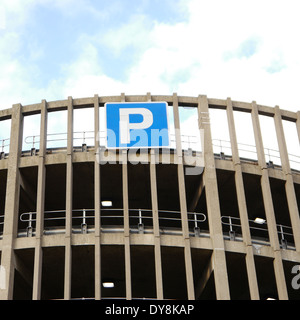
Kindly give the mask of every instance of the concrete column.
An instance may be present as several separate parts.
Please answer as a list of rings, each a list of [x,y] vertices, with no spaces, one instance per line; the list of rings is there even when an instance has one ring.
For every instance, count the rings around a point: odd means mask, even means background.
[[[274,209],[272,200],[272,196],[270,186],[268,170],[266,164],[263,143],[260,126],[258,112],[258,108],[255,101],[252,104],[252,112],[251,112],[254,134],[257,152],[258,159],[258,163],[261,169],[261,185],[264,204],[266,217],[268,228],[270,243],[274,253],[274,269],[277,287],[279,298],[283,300],[288,299],[287,289],[286,286],[284,272],[281,255],[279,242],[278,238],[276,222]]]
[[[36,220],[36,241],[34,261],[33,291],[33,300],[39,300],[41,297],[41,288],[42,266],[42,239],[44,227],[44,212],[45,190],[46,171],[45,164],[46,145],[47,137],[47,104],[44,99],[41,104],[41,112],[40,135],[40,139],[38,171],[37,197]]]
[[[131,266],[130,243],[130,236],[129,219],[129,215],[128,192],[128,182],[127,159],[127,150],[122,150],[121,158],[122,164],[122,177],[123,199],[123,206],[124,228],[124,236],[125,258],[125,270],[126,292],[126,300],[132,300],[131,279]]]
[[[20,182],[19,161],[22,149],[23,123],[22,104],[15,104],[12,108],[10,143],[10,148],[8,164],[7,181],[6,192],[4,225],[2,247],[1,265],[5,272],[5,287],[0,290],[0,300],[12,300],[13,296],[14,273],[15,269],[15,262],[13,246],[17,233],[18,220],[19,202]]]
[[[154,244],[155,267],[156,281],[156,292],[158,301],[163,299],[163,285],[162,270],[161,247],[161,243],[159,227],[159,219],[158,206],[157,189],[156,166],[156,154],[155,149],[150,149],[150,178],[151,192],[152,212],[153,222]],[[147,101],[151,101],[151,93],[147,93]]]
[[[208,101],[206,96],[198,96],[198,107],[199,129],[204,131],[204,145],[202,146],[204,155],[204,179],[206,191],[207,212],[210,232],[210,236],[212,240],[213,250],[212,258],[213,260],[216,295],[218,300],[230,300],[230,295],[226,262],[224,242],[221,221],[221,215],[219,201],[214,155],[213,153],[211,132],[209,120],[207,121],[209,116]]]
[[[121,155],[122,171],[122,179],[123,201],[123,205],[124,227],[124,237],[125,259],[125,270],[126,292],[126,299],[131,301],[132,297],[131,276],[131,266],[130,243],[130,237],[129,214],[129,210],[128,187],[128,173],[127,164],[128,160],[127,149],[120,151]],[[126,102],[125,94],[121,92],[121,102]]]
[[[67,143],[66,168],[66,214],[65,237],[65,268],[64,291],[64,300],[71,300],[71,278],[72,256],[72,245],[71,247],[72,239],[71,241],[72,233],[72,213],[73,179],[73,165],[72,161],[73,155],[73,104],[72,97],[68,97],[68,129],[67,136],[68,134]]]
[[[235,127],[233,111],[232,103],[230,97],[227,100],[227,110],[226,108],[230,138],[232,153],[232,160],[234,164],[235,172],[235,180],[239,212],[241,224],[243,239],[244,243],[246,247],[246,256],[245,258],[249,284],[250,294],[252,300],[259,300],[259,293],[253,251],[249,223],[246,201],[244,189],[243,179],[238,147]]]
[[[186,195],[184,173],[182,150],[181,142],[180,123],[178,105],[178,98],[176,92],[173,95],[173,105],[174,119],[176,142],[176,151],[177,165],[178,177],[179,195],[181,216],[182,228],[184,243],[185,266],[186,270],[186,278],[188,295],[188,299],[193,300],[195,299],[195,294],[193,276],[191,249],[189,234],[188,220],[186,199]]]
[[[95,299],[100,301],[101,297],[101,288],[102,284],[101,279],[101,206],[100,177],[100,164],[98,161],[97,153],[99,152],[99,134],[100,130],[99,117],[99,99],[98,95],[94,95],[94,131],[95,137],[94,141],[95,149],[94,175],[94,193],[95,225]]]
[[[285,184],[286,194],[289,210],[291,223],[292,226],[294,239],[297,252],[300,252],[300,224],[299,213],[295,191],[293,181],[292,174],[290,166],[288,154],[284,132],[281,115],[281,111],[277,105],[275,108],[275,114],[274,118],[275,126],[279,148],[282,167],[283,172],[286,174],[286,180]]]
[[[252,114],[251,112],[255,140],[258,160],[258,164],[261,170],[261,185],[263,194],[263,198],[268,227],[270,242],[275,250],[280,250],[277,232],[275,216],[270,188],[269,178],[268,171],[266,163],[262,136],[260,127],[257,104],[254,101],[252,104]]]
[[[150,175],[151,191],[152,211],[153,221],[154,243],[155,264],[156,284],[157,299],[162,301],[163,297],[163,285],[162,270],[161,247],[161,243],[159,227],[158,203],[157,194],[157,190],[156,167],[156,157],[155,150],[152,148],[150,158]]]
[[[297,112],[297,116],[296,127],[298,136],[299,144],[300,142],[300,111]]]

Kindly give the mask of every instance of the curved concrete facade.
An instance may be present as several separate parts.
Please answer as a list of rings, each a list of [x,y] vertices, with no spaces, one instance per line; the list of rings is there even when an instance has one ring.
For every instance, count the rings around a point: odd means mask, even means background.
[[[156,299],[300,299],[300,293],[295,286],[293,266],[300,265],[300,221],[298,208],[300,204],[300,172],[294,169],[289,158],[284,132],[283,120],[295,127],[300,140],[300,114],[258,104],[208,98],[202,95],[197,97],[165,96],[154,96],[149,93],[143,96],[103,96],[47,102],[24,106],[17,104],[10,109],[0,110],[0,122],[10,119],[11,130],[8,149],[2,148],[0,163],[0,289],[1,299],[77,299],[82,297],[96,299],[116,298],[133,299],[143,298]],[[106,150],[99,141],[101,107],[108,102],[142,102],[147,101],[166,101],[174,114],[175,144],[168,154],[160,149],[137,152]],[[198,128],[203,138],[201,151],[185,150],[181,140],[179,110],[184,107],[194,108],[198,116]],[[230,152],[214,153],[209,115],[211,109],[222,109],[226,114],[230,140]],[[256,159],[241,158],[234,116],[237,112],[249,114],[255,140]],[[91,144],[74,145],[74,111],[83,108],[92,110],[93,139]],[[49,113],[63,111],[67,113],[66,145],[62,147],[49,147],[47,127]],[[281,165],[275,165],[266,158],[259,116],[273,118]],[[31,115],[40,115],[40,130],[38,145],[27,152],[22,149],[24,119]],[[106,207],[102,201],[112,201],[112,207]],[[195,174],[187,174],[187,169],[198,169]],[[108,282],[113,283],[113,288],[103,287]]]

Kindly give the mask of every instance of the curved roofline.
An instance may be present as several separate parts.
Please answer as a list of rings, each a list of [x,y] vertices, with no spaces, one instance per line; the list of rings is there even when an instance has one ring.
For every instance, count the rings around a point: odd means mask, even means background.
[[[23,115],[40,114],[43,103],[46,102],[48,111],[67,110],[69,99],[72,99],[74,109],[81,108],[92,107],[94,106],[95,98],[98,99],[99,104],[103,105],[108,102],[147,102],[164,101],[171,105],[173,104],[173,98],[176,93],[172,95],[152,95],[148,93],[145,95],[126,95],[123,93],[118,96],[99,96],[95,93],[94,97],[75,98],[69,97],[65,100],[47,101],[43,99],[40,103],[31,104],[22,106],[22,111]],[[253,104],[257,105],[258,113],[262,115],[273,117],[275,113],[275,108],[280,106],[271,107],[255,103],[257,101],[247,102],[236,101],[229,98],[225,99],[207,98],[208,102],[209,108],[222,109],[226,109],[227,107],[228,100],[230,100],[234,111],[251,112],[253,108]],[[199,97],[207,97],[204,95],[200,95],[196,97],[186,96],[177,96],[179,106],[197,106],[199,102]],[[283,120],[297,122],[300,117],[300,111],[295,112],[287,110],[279,109]],[[0,110],[0,121],[11,118],[12,112],[12,108]]]

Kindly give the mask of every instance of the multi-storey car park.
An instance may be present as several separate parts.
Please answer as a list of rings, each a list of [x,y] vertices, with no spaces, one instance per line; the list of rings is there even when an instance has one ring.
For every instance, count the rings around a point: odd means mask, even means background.
[[[300,299],[300,294],[295,279],[300,261],[300,222],[299,218],[300,192],[300,174],[288,153],[283,123],[294,128],[300,140],[300,112],[293,112],[257,104],[208,98],[202,95],[197,97],[157,96],[149,94],[136,96],[96,96],[89,98],[60,100],[29,105],[14,104],[10,109],[0,110],[0,125],[9,124],[10,132],[0,138],[1,157],[0,162],[0,299],[106,299],[110,298],[133,299],[268,299]],[[166,101],[172,115],[175,132],[173,147],[167,150],[160,148],[131,152],[125,149],[109,150],[104,147],[100,139],[102,111],[106,102],[142,102]],[[200,151],[184,144],[181,132],[180,112],[184,107],[195,111],[198,129],[202,134],[202,147]],[[212,138],[210,112],[218,109],[224,113],[230,139],[226,144],[220,140],[221,152],[215,152],[215,142]],[[241,156],[246,147],[240,144],[236,126],[237,114],[246,115],[251,123],[255,144],[252,149],[254,156]],[[270,160],[264,148],[261,121],[261,117],[273,120],[276,132],[272,139],[277,140],[279,165]],[[90,112],[90,132],[80,132],[80,143],[75,143],[78,136],[74,128],[74,116],[80,108]],[[66,116],[66,133],[47,131],[49,118],[63,112]],[[23,131],[27,118],[36,115],[39,120],[39,133],[25,138]],[[32,143],[29,149],[24,148],[24,140]],[[195,170],[195,174],[187,174],[187,169]]]

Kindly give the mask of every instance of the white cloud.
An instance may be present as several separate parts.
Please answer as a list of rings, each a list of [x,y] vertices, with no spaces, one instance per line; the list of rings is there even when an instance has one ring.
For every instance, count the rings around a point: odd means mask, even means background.
[[[119,82],[109,77],[104,74],[101,67],[98,62],[98,52],[95,46],[94,47],[91,43],[87,43],[82,47],[83,49],[78,59],[74,61],[70,64],[63,67],[66,78],[61,80],[62,84],[61,94],[65,97],[69,96],[73,96],[75,98],[92,96],[97,93],[101,93],[104,95],[108,94],[113,94],[113,90],[121,85]]]
[[[106,11],[96,10],[88,1],[54,0],[2,0],[2,9],[5,13],[5,29],[0,29],[0,108],[9,108],[11,104],[19,102],[25,104],[38,102],[42,99],[52,100],[65,99],[69,96],[76,98],[98,95],[117,95],[123,92],[127,94],[172,94],[196,96],[203,93],[211,98],[225,99],[230,96],[233,100],[249,102],[255,100],[260,104],[271,106],[278,105],[282,108],[294,111],[300,110],[300,104],[298,100],[300,65],[300,47],[298,43],[300,28],[298,0],[249,1],[231,0],[188,0],[180,2],[185,18],[179,22],[159,22],[145,12],[135,13],[124,23],[115,27],[111,27],[105,32],[96,31],[92,34],[79,33],[75,44],[77,55],[71,56],[68,63],[63,65],[57,78],[50,78],[47,86],[42,87],[37,83],[31,83],[30,78],[32,72],[43,72],[43,67],[37,64],[38,57],[47,53],[40,49],[37,43],[31,43],[30,64],[22,63],[17,54],[21,52],[22,26],[31,18],[33,6],[37,4],[54,7],[70,18],[75,17],[82,11],[105,20],[113,10],[121,10],[120,1],[113,1]],[[182,122],[182,130],[184,134],[197,133],[197,126],[191,117]],[[80,130],[85,130],[84,122],[89,123],[90,114],[84,112],[77,123]],[[114,68],[114,60],[121,69],[123,77],[112,76],[107,70]],[[220,121],[213,125],[214,138],[227,139],[223,136],[218,136]],[[104,51],[110,54],[109,66],[106,65]],[[124,56],[131,63],[124,65],[120,63]],[[249,136],[240,135],[243,143],[249,141]],[[238,123],[241,132],[245,128]]]
[[[123,24],[117,29],[110,29],[103,35],[100,33],[96,35],[98,36],[93,39],[106,47],[111,49],[111,53],[116,57],[123,53],[121,52],[129,47],[135,50],[131,50],[132,53],[136,50],[139,52],[149,46],[149,30],[151,30],[151,23],[144,14],[136,14],[129,18],[129,21]]]
[[[188,0],[180,3],[186,19],[176,23],[165,23],[159,22],[143,13],[135,14],[119,27],[111,28],[105,33],[83,34],[78,35],[78,45],[80,54],[76,57],[70,57],[69,65],[63,65],[60,78],[50,79],[47,87],[41,88],[30,83],[27,75],[28,66],[20,64],[11,53],[18,50],[20,33],[8,32],[0,39],[0,54],[3,58],[2,48],[10,48],[7,54],[0,64],[2,73],[0,77],[1,91],[5,91],[1,99],[1,107],[6,107],[6,101],[34,102],[43,98],[50,99],[61,99],[71,95],[75,97],[91,96],[97,93],[105,95],[116,94],[123,92],[130,94],[144,94],[149,91],[154,94],[171,94],[175,91],[180,95],[192,95],[205,94],[213,98],[228,98],[249,102],[255,99],[258,103],[273,106],[278,103],[282,108],[293,110],[300,109],[297,97],[300,69],[299,61],[300,51],[298,43],[300,24],[297,7],[298,1],[263,1],[214,0],[210,1]],[[80,0],[74,5],[68,0],[54,2],[35,0],[22,1],[18,0],[4,0],[6,10],[22,17],[20,24],[29,17],[30,7],[37,3],[50,4],[66,14],[71,9],[70,14],[76,15],[81,10],[87,10],[94,14],[109,14],[95,9],[88,1]],[[124,56],[131,55],[130,64],[122,66],[125,75],[122,79],[107,74],[102,50],[111,51],[111,64]],[[32,57],[38,56],[45,53],[33,50],[39,46],[33,44]],[[110,8],[120,8],[118,1],[111,4]]]
[[[0,6],[0,31],[2,28],[2,30],[6,28],[6,12],[5,8],[1,5]]]

